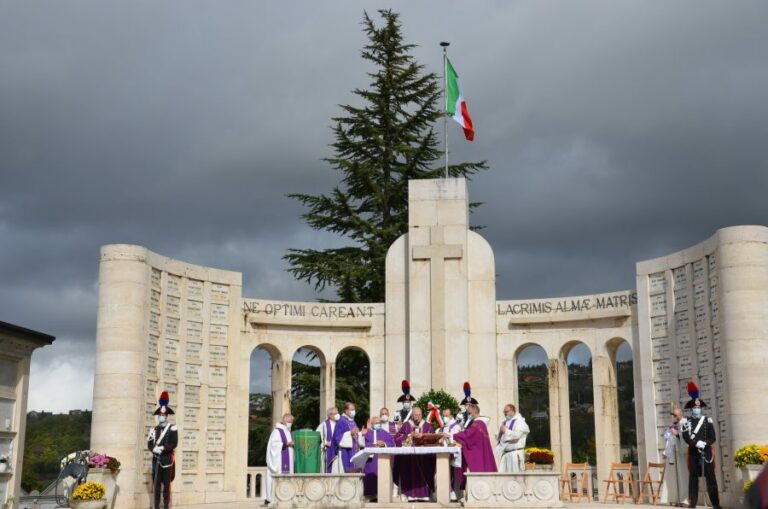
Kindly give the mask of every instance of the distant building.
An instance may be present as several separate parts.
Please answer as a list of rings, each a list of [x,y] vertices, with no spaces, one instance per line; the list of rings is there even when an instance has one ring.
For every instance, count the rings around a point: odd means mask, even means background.
[[[33,351],[38,348],[49,345],[55,340],[53,336],[0,321],[0,455],[9,457],[9,471],[0,474],[0,506],[5,507],[6,502],[11,499],[17,502],[21,494],[21,478],[27,411],[27,399],[31,358]],[[11,506],[17,508],[15,503]]]

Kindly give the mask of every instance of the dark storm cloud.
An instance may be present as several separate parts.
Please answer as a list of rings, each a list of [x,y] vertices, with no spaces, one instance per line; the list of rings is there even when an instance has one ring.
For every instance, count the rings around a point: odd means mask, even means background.
[[[368,79],[359,52],[365,40],[359,28],[363,7],[372,12],[384,5],[371,2],[270,2],[87,2],[45,3],[14,1],[0,9],[0,318],[60,336],[56,344],[35,356],[31,402],[44,406],[54,376],[87,385],[92,369],[92,355],[74,355],[94,347],[98,248],[111,242],[137,243],[171,257],[243,272],[247,296],[312,300],[312,288],[286,275],[281,257],[288,247],[323,247],[340,241],[307,229],[298,217],[302,209],[284,194],[329,189],[338,179],[321,159],[330,154],[330,119]],[[458,127],[450,124],[453,160],[487,159],[493,169],[470,183],[471,199],[486,202],[473,217],[496,252],[499,299],[590,293],[633,287],[635,262],[679,250],[706,238],[723,225],[766,223],[768,66],[766,60],[768,7],[761,3],[539,2],[431,2],[392,4],[401,14],[407,41],[420,45],[413,53],[432,71],[440,72],[440,40],[448,39],[478,132],[474,144],[463,142]],[[84,403],[62,397],[62,407]]]

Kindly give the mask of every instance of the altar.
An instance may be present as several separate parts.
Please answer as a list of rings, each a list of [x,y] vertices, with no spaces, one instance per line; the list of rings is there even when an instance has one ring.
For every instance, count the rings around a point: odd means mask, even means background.
[[[392,477],[394,456],[425,455],[435,454],[436,460],[435,494],[437,505],[444,506],[451,505],[450,496],[450,466],[461,466],[461,448],[456,446],[425,446],[423,447],[372,447],[364,449],[355,454],[351,460],[356,467],[362,470],[369,459],[374,455],[378,455],[378,470],[377,487],[379,504],[392,503],[392,491],[393,481]]]

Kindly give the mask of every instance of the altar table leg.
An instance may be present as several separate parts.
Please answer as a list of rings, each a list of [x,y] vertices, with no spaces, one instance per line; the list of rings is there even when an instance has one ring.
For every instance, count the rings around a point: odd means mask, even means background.
[[[377,495],[378,503],[391,503],[392,499],[392,460],[393,456],[385,454],[378,454]]]
[[[436,456],[436,487],[435,485],[436,499],[437,503],[441,505],[448,505],[450,502],[450,459],[451,455],[448,453],[438,453]]]

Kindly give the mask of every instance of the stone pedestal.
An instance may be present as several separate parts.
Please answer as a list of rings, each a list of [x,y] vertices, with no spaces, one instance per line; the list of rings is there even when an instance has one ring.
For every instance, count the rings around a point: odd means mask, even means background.
[[[559,497],[559,474],[555,472],[533,472],[520,473],[466,473],[466,498],[465,507],[562,507],[563,505]]]
[[[282,508],[360,508],[363,504],[363,474],[293,474],[279,475],[275,474],[273,478],[274,485],[270,507],[275,509]]]

